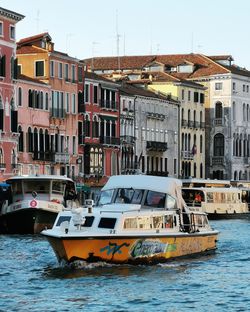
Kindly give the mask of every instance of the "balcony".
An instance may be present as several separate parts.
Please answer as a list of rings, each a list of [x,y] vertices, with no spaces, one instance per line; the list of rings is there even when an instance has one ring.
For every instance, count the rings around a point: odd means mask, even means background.
[[[225,157],[223,156],[213,156],[212,159],[212,165],[223,166],[224,166],[225,162]]]
[[[125,135],[121,136],[120,135],[121,144],[133,144],[135,143],[135,139],[137,139],[133,136]]]
[[[188,120],[188,127],[190,128],[194,128],[194,121]]]
[[[146,146],[147,150],[151,151],[155,151],[162,152],[166,151],[168,147],[167,148],[167,143],[164,142],[150,141],[145,142],[147,143]]]
[[[120,138],[110,137],[104,136],[100,136],[100,142],[101,144],[112,145],[120,145]]]
[[[196,121],[194,121],[194,126],[196,129],[200,128],[200,122]]]
[[[157,113],[152,112],[148,112],[147,111],[146,116],[149,118],[160,120],[164,120],[165,119],[165,115]]]
[[[15,163],[12,163],[11,165],[12,171],[14,169],[18,169],[19,168],[19,164]]]
[[[62,119],[65,118],[66,114],[66,110],[61,108],[51,108],[50,111],[50,117],[54,118],[58,118]]]
[[[55,152],[57,153],[54,153],[53,161],[54,163],[65,164],[69,164],[70,160],[70,154],[68,153],[61,153]]]
[[[181,155],[182,159],[189,160],[195,159],[194,158],[194,156],[192,151],[181,151]]]
[[[33,154],[33,160],[44,161],[52,161],[53,159],[53,157],[54,153],[50,151],[45,151],[47,152],[41,151],[35,151]]]
[[[109,110],[113,110],[117,111],[118,109],[118,103],[115,101],[101,99],[100,101],[100,105],[101,109]]]
[[[215,118],[214,121],[214,126],[224,126],[224,119],[222,118]]]

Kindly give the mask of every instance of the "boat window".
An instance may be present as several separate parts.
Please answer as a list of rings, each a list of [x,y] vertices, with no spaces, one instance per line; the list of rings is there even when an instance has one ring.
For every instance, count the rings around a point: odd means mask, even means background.
[[[56,226],[60,226],[63,222],[67,221],[70,222],[71,217],[69,216],[60,216],[57,221]]]
[[[165,228],[173,228],[174,224],[173,219],[173,215],[165,215],[165,219],[164,222]]]
[[[52,193],[56,194],[60,194],[63,195],[64,193],[64,188],[65,184],[61,181],[52,181]]]
[[[35,192],[38,194],[44,194],[49,193],[50,181],[40,180],[25,180],[27,181],[23,181],[24,189],[24,193],[30,193]]]
[[[124,221],[124,229],[136,229],[137,227],[137,218],[126,218]]]
[[[20,181],[15,181],[11,183],[11,185],[13,196],[17,195],[22,194],[22,182]]]
[[[143,190],[141,190],[130,188],[120,188],[122,189],[118,189],[117,194],[115,201],[117,203],[125,203],[136,204],[140,204],[143,196]]]
[[[176,208],[176,199],[172,197],[173,196],[167,194],[166,205],[166,206],[168,209],[172,209]]]
[[[208,203],[212,203],[213,201],[213,193],[209,192],[207,194],[207,201]]]
[[[150,229],[152,228],[151,219],[150,217],[138,217],[138,228],[141,229]]]
[[[163,228],[163,224],[164,224],[163,220],[163,216],[154,216],[153,219],[153,228],[160,229],[158,228]]]
[[[145,205],[148,206],[154,207],[163,208],[165,207],[165,203],[166,195],[167,194],[153,191],[148,191],[145,202]]]
[[[99,223],[98,228],[101,228],[114,229],[116,222],[117,219],[115,218],[101,218],[100,222]]]
[[[81,226],[86,227],[91,227],[93,223],[94,219],[94,217],[92,216],[87,216],[86,218],[85,216],[85,221],[83,225]]]
[[[113,190],[109,190],[101,191],[100,195],[97,201],[97,206],[100,205],[110,204],[113,196],[114,190],[112,189]]]

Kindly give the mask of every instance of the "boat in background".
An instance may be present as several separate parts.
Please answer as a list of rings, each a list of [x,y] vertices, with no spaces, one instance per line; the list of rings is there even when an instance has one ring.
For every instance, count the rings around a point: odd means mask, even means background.
[[[70,179],[64,176],[48,175],[36,175],[34,176],[15,176],[6,180],[6,185],[8,185],[8,195],[2,204],[0,214],[0,233],[9,234],[35,234],[40,233],[43,229],[52,227],[57,216],[57,214],[65,208],[76,207],[76,190],[74,182]]]
[[[242,189],[233,187],[182,187],[182,195],[188,207],[192,211],[201,211],[207,213],[209,219],[239,218],[243,218],[250,217],[250,214],[247,199],[246,197],[243,197],[244,194]]]
[[[189,212],[181,195],[181,181],[173,178],[137,175],[111,176],[101,191],[99,199],[94,207],[91,199],[87,202],[85,207],[60,212],[52,229],[44,230],[41,234],[46,236],[56,255],[59,262],[64,261],[68,263],[78,260],[90,262],[102,261],[110,263],[129,263],[133,264],[144,263],[157,263],[180,257],[213,252],[216,248],[218,232],[210,227],[206,214],[201,212]]]

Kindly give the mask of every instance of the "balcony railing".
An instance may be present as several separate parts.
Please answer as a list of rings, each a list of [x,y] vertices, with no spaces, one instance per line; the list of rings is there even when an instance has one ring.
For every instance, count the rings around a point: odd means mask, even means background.
[[[115,101],[101,99],[100,102],[100,107],[103,109],[114,110],[118,110],[118,103]]]
[[[6,163],[0,163],[0,169],[5,169],[6,167]]]
[[[120,145],[120,138],[110,137],[105,136],[101,136],[100,138],[100,142],[101,144],[112,145]]]
[[[220,166],[225,164],[225,160],[224,156],[213,156],[212,159],[212,165],[220,165]]]
[[[196,121],[194,121],[194,126],[196,129],[200,128],[200,122]]]
[[[188,160],[192,159],[191,160],[195,157],[194,156],[192,151],[181,151],[181,155],[182,159],[190,159]]]
[[[70,154],[66,153],[60,153],[56,152],[58,153],[54,153],[54,155],[53,159],[54,163],[68,164],[70,161]]]
[[[167,150],[168,146],[167,148],[167,143],[163,142],[151,141],[147,141],[147,142],[146,146],[147,150],[154,151],[159,151],[163,152]]]
[[[215,118],[214,121],[214,126],[223,126],[224,124],[224,119],[222,118]]]
[[[44,161],[51,161],[53,160],[54,152],[48,151],[44,152],[46,151],[35,151],[33,154],[33,160]]]
[[[57,118],[65,118],[66,114],[66,110],[61,108],[51,108],[50,111],[50,117]]]
[[[19,164],[15,163],[12,163],[11,165],[12,169],[18,169],[19,168]]]
[[[131,144],[135,143],[135,139],[137,139],[133,136],[125,135],[121,135],[123,136],[120,136],[121,143],[124,143]]]
[[[205,128],[205,122],[200,122],[200,128],[203,129]]]
[[[189,128],[193,128],[194,126],[194,121],[188,120],[188,126]]]

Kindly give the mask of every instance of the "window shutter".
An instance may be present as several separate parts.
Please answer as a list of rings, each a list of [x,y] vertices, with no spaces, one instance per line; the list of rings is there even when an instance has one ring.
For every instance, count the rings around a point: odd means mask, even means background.
[[[17,57],[14,61],[14,79],[17,79],[18,71],[18,62]]]

